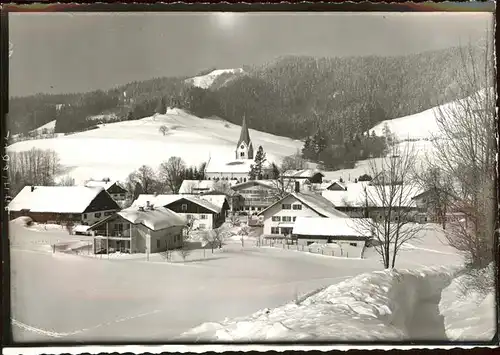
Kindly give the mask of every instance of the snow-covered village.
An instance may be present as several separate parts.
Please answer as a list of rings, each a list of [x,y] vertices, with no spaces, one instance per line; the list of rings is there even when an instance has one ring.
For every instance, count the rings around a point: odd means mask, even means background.
[[[199,342],[344,342],[492,342],[497,334],[495,263],[498,224],[495,62],[491,14],[444,14],[432,18],[425,14],[372,13],[362,39],[355,33],[348,35],[350,45],[320,35],[357,19],[346,14],[297,16],[218,13],[171,15],[107,13],[102,16],[18,13],[9,17],[11,93],[7,126],[8,182],[5,205],[10,249],[12,338],[16,342],[87,344],[109,342]],[[94,29],[82,42],[97,46],[78,67],[96,66],[92,75],[69,70],[46,48],[33,70],[29,69],[30,39],[46,41],[56,29],[50,23],[61,23],[56,32],[65,55],[76,59],[80,42],[63,36]],[[206,23],[186,35],[177,52],[172,35],[192,23]],[[289,35],[266,34],[264,44],[248,33],[272,28],[291,29]],[[426,28],[420,42],[401,24],[414,22],[415,31]],[[126,47],[129,52],[142,51],[143,70],[134,58],[114,47]],[[400,45],[402,38],[415,38],[415,47]],[[162,40],[166,51],[145,43]],[[143,26],[139,34],[125,31],[125,27]],[[101,35],[115,26],[124,34]],[[393,44],[384,37],[401,30]],[[121,60],[108,66],[106,56]],[[476,15],[467,27],[468,15]]]

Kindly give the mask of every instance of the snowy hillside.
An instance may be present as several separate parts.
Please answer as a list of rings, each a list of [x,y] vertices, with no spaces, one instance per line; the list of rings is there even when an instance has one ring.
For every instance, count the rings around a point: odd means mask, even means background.
[[[68,170],[68,174],[80,183],[89,178],[101,178],[105,176],[115,180],[123,180],[134,170],[144,164],[156,169],[160,163],[172,156],[180,156],[188,164],[199,164],[207,161],[209,157],[224,161],[234,159],[236,143],[240,135],[241,127],[222,120],[212,119],[203,119],[189,114],[179,109],[169,109],[165,115],[144,118],[140,120],[103,124],[97,129],[51,139],[33,140],[18,142],[8,147],[8,151],[24,151],[32,148],[53,149],[58,153],[62,164]],[[255,147],[262,145],[267,154],[268,161],[279,161],[285,156],[293,154],[302,146],[302,142],[250,129],[250,135]],[[170,131],[164,136],[158,129],[164,125]]]
[[[225,74],[242,74],[245,72],[241,67],[236,69],[221,69],[215,70],[205,75],[201,76],[194,77],[186,80],[187,83],[190,83],[195,86],[200,88],[207,89],[211,87],[214,82],[220,75]]]
[[[54,131],[56,123],[56,120],[53,120],[31,131],[34,132],[40,132],[40,133],[45,129],[48,131]]]

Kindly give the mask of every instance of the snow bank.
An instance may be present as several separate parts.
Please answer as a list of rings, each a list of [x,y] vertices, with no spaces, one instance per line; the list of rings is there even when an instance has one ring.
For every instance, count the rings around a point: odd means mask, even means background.
[[[454,279],[449,286],[443,290],[441,300],[439,304],[440,313],[444,316],[446,334],[451,341],[491,341],[495,335],[496,329],[495,311],[496,311],[494,290],[484,293],[470,288],[464,289],[467,279],[471,277],[478,278],[491,278],[491,285],[494,285],[494,273],[493,264],[487,268],[479,272],[478,275],[461,275]]]
[[[335,285],[330,286],[301,301],[297,300],[272,310],[266,309],[247,317],[228,320],[218,323],[205,323],[181,335],[183,339],[210,340],[253,341],[280,340],[357,340],[361,341],[386,340],[409,340],[408,327],[420,304],[439,296],[443,288],[449,284],[457,270],[449,267],[435,267],[418,270],[387,270],[363,274]]]
[[[21,226],[26,227],[30,226],[33,224],[33,220],[29,217],[25,216],[20,216],[22,217],[19,217],[10,221],[10,223]]]

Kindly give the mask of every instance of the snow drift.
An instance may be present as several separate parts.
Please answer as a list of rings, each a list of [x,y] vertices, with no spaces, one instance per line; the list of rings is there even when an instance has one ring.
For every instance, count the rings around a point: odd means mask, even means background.
[[[496,329],[496,312],[494,286],[494,266],[492,263],[488,268],[481,270],[475,275],[464,274],[459,276],[452,281],[450,285],[443,290],[441,300],[439,304],[440,313],[444,316],[445,327],[448,338],[453,341],[491,341],[495,335]],[[471,277],[489,279],[491,286],[491,292],[482,292],[468,288],[464,294],[464,288],[467,284],[465,279]]]
[[[442,289],[449,285],[458,269],[450,267],[431,267],[418,270],[387,270],[363,274],[319,291],[302,301],[296,300],[272,310],[266,309],[247,317],[228,320],[218,323],[205,323],[181,335],[182,339],[220,341],[325,340],[354,341],[367,341],[386,340],[399,341],[412,339],[412,335],[409,330],[414,316],[419,310],[419,306],[433,299],[439,299]]]

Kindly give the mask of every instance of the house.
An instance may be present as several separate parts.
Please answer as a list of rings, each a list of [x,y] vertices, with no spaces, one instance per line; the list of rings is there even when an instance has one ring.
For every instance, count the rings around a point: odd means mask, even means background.
[[[125,201],[127,196],[128,191],[124,188],[116,181],[112,181],[108,178],[105,178],[101,180],[90,180],[85,183],[85,187],[103,187],[110,195],[115,201],[120,202]]]
[[[216,159],[209,159],[205,171],[205,176],[210,180],[223,180],[228,181],[235,180],[238,182],[245,182],[249,180],[249,174],[254,163],[254,150],[252,142],[250,138],[249,131],[244,116],[241,129],[240,137],[236,145],[235,154],[235,159],[233,160],[222,162]],[[263,166],[263,177],[266,179],[270,177],[272,173],[271,165],[266,161]]]
[[[311,217],[298,217],[295,222],[292,232],[292,236],[297,239],[297,244],[302,245],[309,245],[314,243],[323,244],[328,243],[347,244],[354,247],[364,247],[366,241],[372,238],[372,234],[369,228],[369,219],[353,218],[333,218]]]
[[[229,189],[233,185],[239,183],[235,180],[221,181],[213,180],[184,180],[181,185],[179,190],[179,194],[201,194],[213,192],[222,189]],[[227,183],[227,187],[223,186]]]
[[[231,189],[241,196],[241,202],[236,211],[248,211],[250,214],[259,212],[266,208],[278,200],[279,198],[277,197],[278,189],[277,181],[271,180],[252,180],[232,186]]]
[[[317,184],[322,182],[324,175],[319,170],[315,169],[303,169],[299,170],[288,170],[282,173],[281,177],[286,180],[298,181],[302,183],[306,181],[312,184]]]
[[[291,235],[295,222],[296,218],[301,217],[345,218],[349,218],[347,215],[335,209],[334,205],[329,201],[320,195],[312,193],[300,192],[300,185],[297,181],[295,184],[295,191],[280,199],[261,211],[258,215],[263,217],[263,234],[270,236]]]
[[[118,205],[105,190],[101,187],[67,186],[25,186],[8,205],[9,218],[14,219],[21,216],[27,216],[31,217],[33,221],[40,223],[65,223],[69,222],[87,225],[92,224],[107,216],[111,215],[120,210]]]
[[[94,235],[94,250],[97,254],[100,250],[105,250],[109,252],[118,251],[132,253],[155,253],[164,251],[168,249],[173,249],[181,247],[183,242],[182,237],[183,230],[186,226],[187,222],[185,218],[170,210],[163,207],[150,206],[146,208],[138,207],[130,207],[114,214],[90,226],[89,229]]]
[[[226,214],[229,209],[229,204],[225,195],[171,195],[139,195],[137,199],[133,202],[132,206],[136,208],[140,207],[147,208],[151,206],[160,206],[169,209],[186,218],[186,220],[194,222],[193,227],[197,229],[203,229],[207,230],[216,228],[224,222]]]
[[[411,198],[418,194],[421,190],[416,186],[410,184],[393,187],[389,185],[373,185],[369,182],[360,182],[354,183],[350,182],[341,184],[346,189],[326,190],[321,192],[322,196],[331,202],[337,210],[341,211],[347,214],[352,218],[369,218],[382,220],[387,208],[387,202],[383,200],[391,195],[401,194],[402,198],[400,202],[395,196],[392,203],[393,211],[391,215],[391,220],[398,220],[398,210],[413,220],[416,219],[419,212],[417,205]]]

